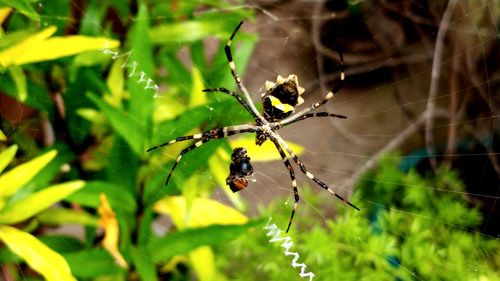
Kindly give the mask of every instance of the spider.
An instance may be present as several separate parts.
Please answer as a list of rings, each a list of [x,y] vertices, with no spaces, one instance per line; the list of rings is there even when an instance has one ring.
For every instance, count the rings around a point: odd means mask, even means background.
[[[245,148],[241,147],[237,147],[233,150],[231,158],[232,162],[230,165],[230,174],[226,179],[226,183],[234,193],[240,191],[248,186],[248,182],[247,177],[253,174],[253,168],[250,162],[250,157],[247,156],[247,152]]]
[[[305,109],[295,112],[295,107],[305,102],[301,96],[305,89],[299,86],[297,75],[292,74],[285,78],[278,75],[276,82],[265,81],[265,91],[261,96],[263,107],[261,114],[256,108],[247,90],[239,76],[232,57],[231,43],[244,21],[241,21],[235,28],[225,46],[225,52],[231,73],[237,85],[246,100],[242,99],[241,95],[225,88],[211,88],[202,90],[206,92],[220,92],[234,97],[255,120],[255,124],[244,124],[213,129],[205,132],[186,136],[182,136],[150,148],[146,152],[181,141],[190,140],[197,140],[195,143],[182,150],[178,156],[167,177],[165,185],[167,185],[176,167],[183,156],[190,151],[212,140],[245,133],[256,133],[256,145],[262,145],[266,140],[270,140],[276,147],[289,174],[294,195],[294,203],[286,231],[288,233],[300,199],[294,170],[289,160],[290,156],[293,161],[307,177],[345,203],[359,211],[357,207],[336,193],[321,180],[308,171],[302,162],[279,134],[278,130],[283,127],[313,117],[322,117],[347,118],[346,116],[324,112],[313,112],[318,108],[328,102],[341,87],[345,76],[343,69],[343,56],[339,50],[340,66],[340,78],[331,90],[323,98]],[[243,189],[248,184],[244,176],[238,178],[245,180],[238,182]],[[231,179],[231,174],[228,180],[233,180],[231,183],[235,184],[236,177]],[[287,150],[289,157],[285,154]]]

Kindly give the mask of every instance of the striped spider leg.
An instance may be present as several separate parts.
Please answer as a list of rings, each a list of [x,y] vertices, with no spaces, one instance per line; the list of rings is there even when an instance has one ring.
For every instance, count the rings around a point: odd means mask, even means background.
[[[168,145],[173,144],[177,142],[189,140],[197,140],[195,143],[183,149],[178,156],[167,177],[165,184],[167,186],[172,175],[176,167],[184,155],[190,151],[194,149],[199,147],[205,143],[211,140],[225,138],[229,136],[245,133],[258,131],[258,127],[250,124],[246,124],[244,125],[230,126],[214,129],[201,133],[186,136],[182,136],[172,140],[159,145],[153,146],[146,151],[149,152],[161,147]]]

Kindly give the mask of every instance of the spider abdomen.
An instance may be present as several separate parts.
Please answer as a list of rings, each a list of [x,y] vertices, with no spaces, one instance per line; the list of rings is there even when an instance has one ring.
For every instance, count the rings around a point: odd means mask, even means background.
[[[262,95],[263,109],[263,115],[265,119],[271,122],[283,119],[291,115],[294,111],[296,106],[301,104],[303,100],[300,96],[305,90],[298,85],[298,80],[296,75],[293,74],[288,76],[286,79],[280,76],[277,77],[276,83],[268,81],[266,81],[266,92]]]

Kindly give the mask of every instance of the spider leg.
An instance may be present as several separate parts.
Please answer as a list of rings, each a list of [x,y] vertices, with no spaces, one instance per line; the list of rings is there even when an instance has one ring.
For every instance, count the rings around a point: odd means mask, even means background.
[[[165,184],[165,186],[167,186],[170,179],[173,173],[173,172],[183,156],[183,155],[196,148],[209,141],[214,138],[207,137],[203,139],[196,142],[190,146],[182,150],[177,158],[168,175]]]
[[[223,138],[234,135],[249,132],[255,132],[256,130],[254,126],[244,125],[238,126],[232,126],[215,129],[202,133],[188,136],[180,137],[173,140],[164,144],[165,145],[177,142],[178,138],[180,141],[190,139],[201,139],[182,150],[177,158],[168,175],[166,180],[165,185],[167,185],[176,167],[184,155],[190,151],[198,147],[211,140]],[[159,147],[163,145],[161,145],[149,149],[148,152]]]
[[[229,126],[211,130],[201,133],[191,135],[183,136],[177,138],[150,148],[145,152],[149,152],[158,148],[178,142],[192,139],[196,140],[201,139],[212,136],[217,139],[218,138],[223,138],[227,136],[242,133],[255,131],[254,126],[244,125],[237,126]]]
[[[259,115],[259,113],[252,101],[248,91],[244,85],[238,73],[232,56],[231,49],[232,40],[233,40],[237,32],[240,28],[244,21],[241,21],[234,30],[231,35],[225,46],[224,51],[230,67],[231,73],[237,85],[240,90],[244,95],[246,100],[247,100],[247,104],[253,113],[253,115],[258,117],[261,120],[265,119]]]
[[[273,138],[271,138],[272,143],[273,142],[277,149],[283,161],[285,166],[289,172],[291,180],[293,190],[294,194],[294,204],[286,231],[287,234],[292,224],[292,223],[294,215],[300,199],[298,192],[297,186],[294,169],[293,168],[290,163],[286,155],[281,147],[278,142],[278,141]]]
[[[261,121],[260,120],[258,116],[253,112],[249,106],[238,94],[227,89],[222,87],[220,88],[214,88],[204,89],[203,92],[219,92],[231,95],[232,96],[237,99],[240,104],[252,115],[257,122]]]
[[[347,119],[347,117],[343,115],[334,114],[326,112],[318,112],[316,113],[306,113],[302,115],[297,117],[296,119],[286,122],[282,121],[278,122],[277,123],[280,128],[296,122],[298,122],[308,118],[317,117],[332,117],[336,118]]]
[[[280,136],[276,134],[275,133],[273,137],[274,137],[278,140],[279,144],[287,151],[297,165],[299,165],[300,169],[307,177],[315,182],[321,187],[329,192],[343,202],[348,205],[359,211],[360,209],[342,197],[331,189],[321,180],[308,171],[303,163]]]

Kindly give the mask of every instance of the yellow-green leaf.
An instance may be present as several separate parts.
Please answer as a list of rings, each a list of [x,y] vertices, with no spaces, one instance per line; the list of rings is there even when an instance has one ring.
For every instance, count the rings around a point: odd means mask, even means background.
[[[32,1],[22,0],[0,0],[0,1],[3,5],[7,5],[17,9],[17,11],[36,21],[40,21],[40,17],[30,3]]]
[[[18,147],[17,145],[13,145],[11,146],[0,154],[0,173],[4,170],[7,165],[11,162],[15,155],[17,151]]]
[[[211,247],[207,246],[203,246],[193,250],[189,254],[189,258],[190,262],[197,274],[198,280],[203,281],[210,281],[215,280],[215,274],[216,276],[215,267],[214,255]]]
[[[55,185],[30,195],[12,204],[0,211],[0,224],[11,224],[20,222],[28,218],[33,216],[46,209],[83,187],[85,183],[84,181],[74,181],[56,185]]]
[[[124,79],[124,75],[122,66],[125,60],[121,59],[118,59],[113,63],[108,76],[106,83],[111,95],[104,96],[104,98],[107,102],[116,107],[120,105],[123,97]]]
[[[0,141],[4,141],[8,139],[7,138],[4,133],[0,130]]]
[[[99,219],[96,217],[84,211],[61,208],[52,208],[46,210],[42,212],[36,217],[39,222],[43,224],[50,225],[75,224],[97,227],[99,226]]]
[[[240,212],[235,209],[211,199],[205,198],[197,198],[192,201],[189,209],[188,210],[186,199],[184,196],[169,196],[157,202],[154,206],[154,210],[159,213],[169,215],[174,223],[178,228],[193,227],[201,227],[213,224],[227,225],[232,224],[244,224],[248,222],[248,218]]]
[[[274,144],[269,140],[265,142],[260,146],[256,146],[254,138],[244,137],[239,138],[230,140],[230,144],[233,149],[237,147],[242,147],[246,148],[249,156],[253,162],[264,161],[282,160]],[[301,146],[290,141],[286,141],[291,150],[297,155],[301,155],[304,150],[305,149]],[[283,147],[283,149],[286,154],[286,151]]]
[[[17,94],[16,92],[17,97],[21,102],[25,102],[27,97],[27,85],[26,76],[21,67],[13,65],[9,67],[9,71],[13,79],[17,89]]]
[[[189,102],[189,107],[194,107],[206,104],[207,100],[206,93],[202,91],[204,88],[202,77],[200,72],[197,68],[193,66],[192,71],[192,79],[191,98]]]
[[[9,15],[12,10],[12,8],[8,7],[4,8],[0,8],[0,24],[2,24]]]
[[[0,225],[0,240],[2,240],[12,252],[24,259],[31,268],[43,275],[46,280],[51,281],[56,281],[65,280],[69,281],[76,280],[72,275],[69,265],[62,256],[48,247],[30,234],[9,226],[4,225]]]
[[[101,37],[91,37],[78,35],[61,37],[55,37],[49,38],[57,29],[52,26],[37,33],[12,46],[6,50],[0,53],[0,64],[6,67],[13,65],[19,65],[56,59],[67,56],[79,54],[87,51],[103,49],[104,47],[109,48],[115,48],[119,46],[119,41]]]
[[[16,58],[21,56],[25,53],[29,52],[32,47],[39,44],[46,39],[55,33],[57,29],[53,26],[51,26],[33,35],[28,37],[20,42],[1,52],[0,53],[0,65],[7,67],[11,65]]]
[[[0,177],[0,200],[8,197],[15,193],[18,189],[22,187],[27,183],[47,165],[57,154],[57,150],[52,150],[26,163],[20,165],[12,169],[1,176]]]

